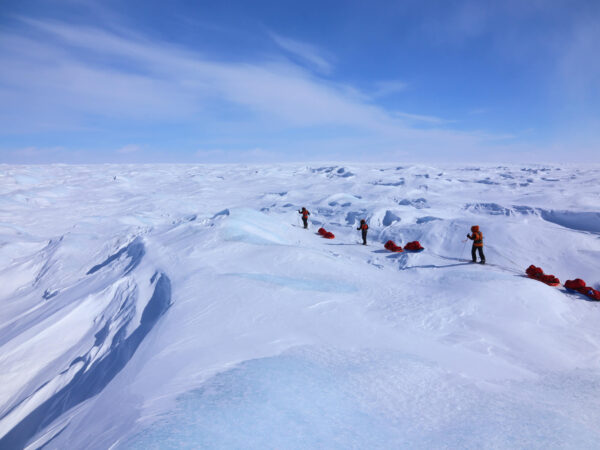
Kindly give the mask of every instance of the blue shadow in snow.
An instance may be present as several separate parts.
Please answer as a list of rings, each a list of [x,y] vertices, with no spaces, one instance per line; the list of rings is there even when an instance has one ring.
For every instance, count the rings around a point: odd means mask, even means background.
[[[598,302],[598,301],[594,299],[589,297],[586,295],[574,290],[567,288],[565,288],[566,292],[567,295],[577,299],[586,301],[591,302]]]
[[[164,273],[156,273],[152,278],[151,282],[156,281],[153,294],[143,311],[140,324],[126,339],[125,334],[130,321],[126,321],[113,337],[110,349],[103,359],[90,363],[90,354],[77,358],[71,362],[70,366],[83,361],[84,365],[75,375],[69,383],[30,413],[0,440],[0,449],[17,449],[24,448],[35,435],[67,411],[101,392],[108,384],[125,366],[132,357],[143,340],[171,305],[171,281]],[[96,340],[95,345],[101,345],[108,336],[108,324],[95,335]],[[0,420],[11,412],[8,411]],[[61,375],[67,372],[67,368]]]
[[[59,290],[51,291],[48,289],[46,289],[42,297],[46,300],[50,299],[54,297],[58,294]]]
[[[91,268],[85,275],[89,275],[94,273],[116,260],[120,258],[124,253],[131,259],[128,265],[125,269],[125,274],[131,272],[141,261],[145,253],[145,248],[142,240],[138,237],[126,246],[122,248],[116,253],[107,258],[105,261]]]
[[[579,231],[585,231],[595,233],[600,233],[600,212],[585,212],[546,210],[540,210],[541,216],[546,221],[571,229]]]

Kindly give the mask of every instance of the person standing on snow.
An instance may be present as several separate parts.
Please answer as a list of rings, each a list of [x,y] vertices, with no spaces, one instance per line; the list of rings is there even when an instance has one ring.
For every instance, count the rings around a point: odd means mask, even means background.
[[[365,219],[361,219],[360,224],[360,225],[357,229],[357,230],[361,230],[362,235],[363,245],[367,245],[367,232],[369,227],[368,226],[366,223]]]
[[[476,261],[476,251],[480,252],[479,253],[480,261],[481,264],[485,264],[485,256],[483,252],[483,236],[477,225],[473,225],[471,229],[472,234],[467,234],[467,238],[473,240],[472,251],[471,249],[472,258],[472,262],[475,263]]]
[[[300,214],[302,214],[302,219],[304,226],[305,229],[309,228],[308,227],[308,217],[310,214],[308,210],[304,207],[302,207],[302,209],[297,212]]]

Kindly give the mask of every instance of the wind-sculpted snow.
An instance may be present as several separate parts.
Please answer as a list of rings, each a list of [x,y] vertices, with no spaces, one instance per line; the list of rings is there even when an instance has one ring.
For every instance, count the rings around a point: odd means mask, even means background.
[[[390,182],[386,182],[380,181],[372,182],[373,185],[380,186],[388,186],[393,187],[402,186],[405,184],[405,180],[404,179],[400,179],[399,181]]]
[[[315,168],[311,169],[311,172],[316,173],[324,174],[328,177],[338,177],[347,178],[355,175],[344,167],[330,166],[326,167]]]
[[[389,226],[393,224],[393,223],[401,220],[400,216],[389,210],[386,210],[385,215],[382,221],[381,222],[383,226]]]
[[[403,199],[398,201],[398,204],[404,206],[412,206],[418,209],[426,208],[428,207],[426,198],[418,198],[416,199]]]
[[[549,222],[568,228],[575,230],[600,233],[600,212],[557,210],[548,210],[541,208],[535,208],[527,206],[522,206],[514,205],[510,207],[505,207],[495,203],[475,203],[473,204],[467,204],[464,208],[472,212],[494,215],[503,215],[507,216],[520,214],[523,215],[537,215]]]
[[[544,220],[575,230],[587,231],[591,232],[600,233],[600,212],[579,212],[571,211],[541,210],[541,216]]]
[[[416,223],[418,224],[422,224],[437,220],[441,220],[443,219],[431,216],[425,216],[417,218]]]
[[[94,273],[106,266],[112,262],[119,259],[122,255],[126,255],[130,259],[128,264],[124,270],[125,275],[135,268],[140,262],[145,252],[144,246],[140,239],[136,238],[133,242],[124,247],[114,254],[110,256],[103,262],[91,268],[87,273],[89,275]]]
[[[471,211],[476,212],[480,212],[489,214],[494,215],[510,215],[512,212],[512,210],[504,207],[495,203],[477,203],[475,204],[467,204],[465,208]]]
[[[265,214],[249,209],[244,208],[231,211],[228,215],[223,227],[225,240],[245,242],[260,245],[278,244],[282,245],[289,244],[289,240],[285,236],[290,232],[287,228],[270,220]]]
[[[0,337],[5,353],[0,359],[7,363],[19,357],[19,363],[31,369],[17,378],[10,372],[4,374],[4,388],[11,384],[20,386],[0,408],[0,448],[24,448],[34,435],[65,413],[98,394],[124,368],[146,336],[171,304],[171,282],[166,274],[157,272],[145,281],[153,292],[145,299],[147,287],[139,288],[132,273],[142,262],[146,249],[141,238],[137,237],[103,262],[94,266],[86,274],[93,279],[84,278],[74,285],[52,291],[46,288],[42,297],[45,303],[0,326]],[[33,280],[33,286],[40,285],[48,278],[52,261],[64,241],[62,237],[51,242],[39,252],[46,261]],[[53,349],[49,352],[34,359],[29,353],[35,352],[40,345]],[[94,278],[94,274],[101,269],[109,270],[117,261],[121,262],[104,277]],[[43,332],[24,341],[24,337],[37,329]],[[26,352],[28,359],[18,355],[21,351]],[[45,370],[36,373],[41,367]]]
[[[343,193],[339,193],[330,196],[323,200],[322,202],[327,204],[332,207],[338,206],[345,207],[351,206],[353,204],[359,203],[361,199],[360,196],[352,195]]]
[[[87,353],[72,360],[66,369],[58,374],[58,378],[70,378],[63,387],[30,412],[22,419],[5,435],[0,440],[0,448],[20,448],[25,446],[30,438],[67,411],[101,392],[106,386],[123,368],[129,361],[144,338],[152,329],[171,304],[171,286],[169,278],[164,274],[155,273],[150,281],[154,284],[154,291],[143,310],[139,325],[127,336],[127,332],[135,313],[137,291],[131,291],[123,298],[119,299],[120,307],[116,316],[107,320],[105,324],[94,336],[95,340],[93,346]],[[24,406],[25,401],[10,409],[0,420]],[[45,388],[47,384],[42,386],[26,400],[33,398]],[[104,347],[107,347],[103,356],[98,359],[97,352]],[[110,343],[106,341],[111,337]]]
[[[195,165],[3,166],[0,182],[0,448],[94,449],[132,448],[596,448],[599,438],[600,303],[524,277],[524,269],[533,263],[563,280],[578,278],[599,289],[600,250],[598,208],[600,168],[539,165],[456,166],[328,164],[317,165]],[[471,264],[467,234],[475,223],[482,229],[488,265]],[[383,247],[388,239],[401,246],[418,239],[425,249],[422,253],[391,253]],[[369,224],[368,245],[363,247],[358,225],[362,218]],[[308,230],[303,229],[299,208],[309,209]],[[316,233],[320,226],[335,234],[334,240],[323,239]]]

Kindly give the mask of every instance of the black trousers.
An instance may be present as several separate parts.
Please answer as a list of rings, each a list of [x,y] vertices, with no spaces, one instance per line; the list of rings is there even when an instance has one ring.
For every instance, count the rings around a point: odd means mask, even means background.
[[[485,262],[485,256],[483,252],[483,247],[477,247],[473,245],[472,248],[471,252],[472,256],[472,261],[475,262],[476,262],[476,251],[478,251],[481,262]]]
[[[367,232],[366,230],[362,230],[362,235],[363,245],[367,245]]]
[[[308,219],[306,218],[302,218],[303,224],[304,224],[304,228],[307,228],[308,226]]]

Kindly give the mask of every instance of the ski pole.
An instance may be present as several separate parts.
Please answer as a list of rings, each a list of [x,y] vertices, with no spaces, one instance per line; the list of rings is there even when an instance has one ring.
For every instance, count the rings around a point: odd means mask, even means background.
[[[464,251],[466,247],[466,244],[468,240],[466,239],[462,241],[464,242],[464,243],[461,253],[461,258],[465,257],[464,256]]]

